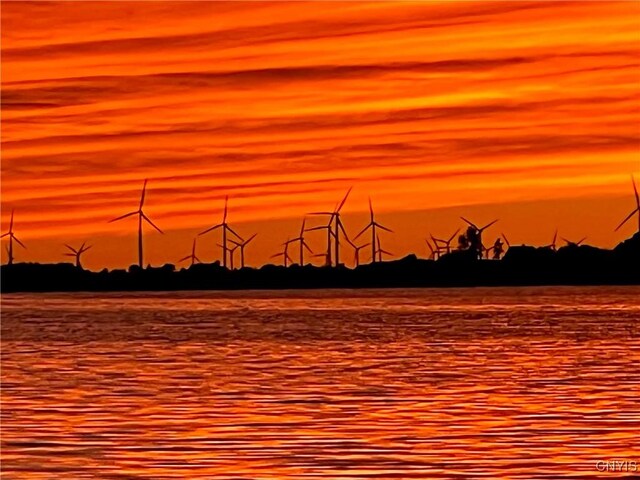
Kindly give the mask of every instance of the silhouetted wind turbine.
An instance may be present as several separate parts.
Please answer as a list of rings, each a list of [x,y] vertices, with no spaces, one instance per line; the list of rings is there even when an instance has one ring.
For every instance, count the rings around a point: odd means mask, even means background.
[[[563,237],[561,237],[563,241],[565,241],[567,245],[567,246],[576,247],[581,245],[587,238],[588,237],[583,237],[583,238],[576,242],[571,241]]]
[[[630,219],[636,214],[638,215],[638,232],[640,232],[640,199],[633,175],[631,177],[634,193],[636,204],[636,208],[616,227],[615,232],[619,229]]]
[[[379,236],[377,235],[376,237],[378,250],[377,248],[378,257],[378,261],[381,262],[383,261],[382,255],[385,254],[390,256],[394,255],[392,253],[382,249]]]
[[[378,236],[376,232],[376,227],[389,232],[392,232],[392,230],[376,222],[374,217],[374,213],[371,200],[369,197],[370,222],[358,233],[354,239],[355,240],[359,237],[369,229],[371,229],[372,237],[371,243],[372,247],[372,263],[376,262],[376,250],[377,240]]]
[[[329,226],[333,223],[334,231],[333,235],[335,242],[334,246],[335,248],[335,261],[337,267],[340,264],[339,257],[339,249],[340,245],[339,240],[339,233],[341,230],[343,234],[348,240],[348,236],[340,217],[340,212],[344,205],[353,187],[350,187],[341,202],[336,207],[333,212],[312,212],[311,215],[329,215],[330,217]],[[330,242],[330,237],[328,234],[328,239]]]
[[[288,261],[294,262],[291,258],[288,253],[288,247],[292,240],[288,239],[287,238],[287,241],[283,243],[284,248],[283,252],[272,255],[270,258],[276,258],[281,256],[283,257],[283,261],[284,267],[288,267]]]
[[[332,265],[331,244],[331,237],[335,235],[332,229],[332,223],[330,218],[329,224],[317,226],[307,229],[307,231],[323,230],[326,229],[327,231],[327,253],[323,254],[325,258],[326,263],[327,267]],[[319,255],[314,255],[317,256]]]
[[[304,238],[305,227],[306,219],[303,220],[301,227],[299,236],[290,240],[291,243],[298,242],[299,244],[299,261],[300,266],[304,266],[304,249],[306,248],[309,252],[309,253],[313,254],[313,252],[306,242]]]
[[[434,237],[430,235],[436,247],[438,247],[438,243],[444,246],[445,253],[449,254],[451,250],[450,245],[460,230],[461,229],[457,229],[450,238],[446,239],[447,240]]]
[[[9,230],[8,232],[0,236],[0,238],[9,237],[8,248],[7,246],[8,261],[8,265],[13,264],[14,257],[13,256],[13,240],[15,240],[22,248],[26,249],[26,247],[15,235],[13,231],[14,215],[14,210],[12,210],[11,214]]]
[[[86,242],[83,242],[83,243],[78,250],[72,247],[65,243],[65,247],[71,251],[73,253],[66,253],[63,255],[68,256],[75,257],[76,261],[76,267],[81,268],[82,268],[81,264],[81,260],[80,258],[82,254],[92,247],[92,245],[86,246],[85,245]]]
[[[139,264],[140,268],[143,268],[143,231],[142,227],[143,223],[143,219],[163,235],[164,232],[155,225],[146,215],[142,210],[144,203],[146,191],[146,187],[148,180],[145,179],[138,210],[126,214],[109,221],[109,223],[117,221],[134,215],[138,215],[138,248]]]
[[[257,233],[255,233],[250,237],[246,240],[241,242],[238,242],[230,238],[230,242],[239,247],[240,248],[241,268],[244,268],[245,264],[244,255],[244,248],[256,237]]]
[[[430,254],[428,258],[431,259],[436,260],[436,257],[439,257],[440,253],[440,250],[437,244],[435,244],[435,241],[433,246],[428,239],[425,239],[426,244],[430,252]],[[434,244],[435,248],[434,250]]]
[[[237,237],[241,241],[245,240],[239,235],[230,227],[226,221],[228,212],[228,196],[229,195],[225,196],[225,201],[223,215],[223,219],[221,223],[213,226],[199,233],[198,235],[203,235],[209,232],[217,229],[222,227],[222,245],[220,245],[223,251],[222,265],[226,268],[227,264],[227,254],[228,250],[227,243],[227,233],[228,231]]]
[[[545,248],[549,248],[553,251],[555,252],[556,250],[556,242],[558,234],[558,230],[556,229],[554,233],[553,239],[551,244],[549,244],[542,247]]]
[[[360,257],[359,253],[361,249],[366,247],[370,244],[368,243],[357,246],[352,241],[347,238],[348,243],[353,247],[354,251],[354,263],[356,268],[359,266],[360,262]]]
[[[182,262],[187,260],[191,260],[191,262],[190,266],[193,266],[197,261],[197,263],[201,263],[200,259],[196,256],[196,243],[197,237],[193,238],[192,250],[191,254],[184,257],[179,260],[178,262]]]

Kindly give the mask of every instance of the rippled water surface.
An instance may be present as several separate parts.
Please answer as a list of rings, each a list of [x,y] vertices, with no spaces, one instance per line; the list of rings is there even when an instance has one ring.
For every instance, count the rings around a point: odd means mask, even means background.
[[[2,299],[2,469],[4,478],[81,479],[163,479],[167,478],[266,479],[560,478],[604,475],[595,468],[597,460],[640,460],[640,288],[557,288],[196,293],[4,295]]]

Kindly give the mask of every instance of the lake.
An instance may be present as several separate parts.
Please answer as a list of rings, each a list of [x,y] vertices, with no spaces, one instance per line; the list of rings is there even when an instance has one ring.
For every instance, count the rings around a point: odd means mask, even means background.
[[[2,296],[2,470],[7,479],[160,479],[183,478],[223,479],[330,479],[505,478],[518,479],[601,476],[597,461],[640,460],[640,287],[538,287],[532,288],[141,293],[131,294],[14,294]]]

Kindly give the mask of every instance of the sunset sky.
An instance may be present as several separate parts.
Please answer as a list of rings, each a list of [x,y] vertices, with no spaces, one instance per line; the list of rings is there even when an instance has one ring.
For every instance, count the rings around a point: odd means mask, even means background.
[[[295,237],[305,212],[331,209],[351,185],[354,189],[343,210],[348,233],[358,233],[366,222],[367,198],[371,196],[380,221],[396,232],[382,236],[383,246],[398,256],[413,252],[424,255],[426,235],[448,236],[461,226],[460,214],[480,223],[501,219],[484,234],[487,244],[503,231],[513,243],[549,244],[556,226],[563,237],[588,237],[588,243],[609,247],[634,233],[635,221],[614,233],[613,228],[634,208],[630,175],[640,178],[640,2],[314,2],[2,2],[2,232],[6,232],[11,209],[15,209],[15,233],[29,249],[15,249],[16,261],[62,262],[63,243],[93,243],[84,263],[88,268],[124,267],[137,261],[134,218],[111,224],[106,221],[136,208],[144,178],[149,178],[146,212],[166,234],[145,230],[146,264],[173,263],[190,252],[193,235],[220,221],[225,194],[230,196],[229,222],[244,236],[259,232],[246,257],[249,264],[264,263],[288,236]],[[206,262],[220,258],[217,233],[199,237],[198,256]],[[313,250],[323,250],[322,232],[308,234]]]

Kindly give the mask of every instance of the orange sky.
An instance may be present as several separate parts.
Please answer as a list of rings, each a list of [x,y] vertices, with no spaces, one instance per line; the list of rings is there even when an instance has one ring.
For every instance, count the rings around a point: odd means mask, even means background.
[[[16,261],[62,261],[62,242],[95,244],[83,263],[90,268],[126,266],[136,261],[135,219],[110,224],[106,221],[136,208],[143,178],[150,178],[146,212],[167,235],[147,230],[145,259],[154,264],[172,262],[189,253],[193,234],[219,221],[224,195],[230,194],[230,222],[243,235],[259,232],[252,249],[247,249],[248,264],[264,263],[287,236],[295,236],[304,212],[333,207],[350,185],[355,188],[344,209],[346,229],[353,234],[363,227],[369,194],[384,223],[397,232],[383,236],[384,248],[400,256],[413,251],[423,254],[427,231],[444,237],[460,226],[460,213],[482,223],[500,217],[500,222],[486,232],[489,240],[504,231],[513,243],[548,243],[556,226],[565,237],[589,236],[589,243],[610,247],[635,231],[633,221],[617,234],[612,229],[634,207],[629,175],[640,170],[640,2],[452,2],[276,2],[2,2],[2,232],[7,230],[10,210],[16,208],[15,232],[29,250],[16,249]],[[216,235],[201,237],[198,255],[207,262],[220,257]],[[313,249],[323,250],[323,233],[309,234]]]

